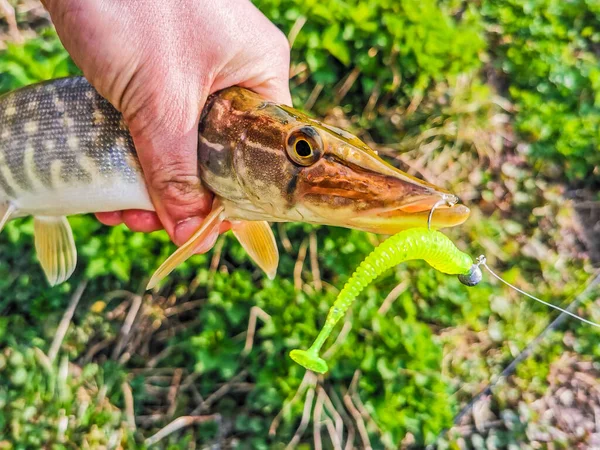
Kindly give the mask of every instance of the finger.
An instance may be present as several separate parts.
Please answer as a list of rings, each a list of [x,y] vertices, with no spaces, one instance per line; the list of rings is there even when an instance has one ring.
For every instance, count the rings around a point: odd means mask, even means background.
[[[189,220],[181,223],[177,231],[186,235],[191,235],[200,228],[204,219],[196,217]],[[222,234],[226,232],[231,229],[231,225],[229,221],[225,221],[220,224],[219,230],[219,234]]]
[[[258,78],[253,84],[252,80],[246,81],[247,87],[254,91],[268,100],[281,104],[292,106],[292,99],[289,87],[290,67],[290,47],[286,36],[282,33],[279,30],[273,38],[273,48],[268,51],[269,55],[271,55],[269,67],[264,69],[263,73],[268,73],[272,75],[262,79]]]
[[[151,211],[139,210],[126,210],[122,215],[124,224],[133,231],[149,233],[155,231],[162,229],[163,227],[156,213]]]
[[[260,85],[251,88],[252,90],[266,99],[279,104],[284,104],[292,107],[292,100],[289,85],[289,81],[287,77],[284,78],[280,77],[278,78],[272,79]]]
[[[160,221],[175,243],[180,246],[187,241],[195,231],[205,216],[210,212],[212,201],[211,195],[203,187],[198,173],[197,158],[197,130],[198,124],[197,120],[181,131],[181,127],[171,127],[160,124],[161,133],[151,132],[151,137],[147,138],[147,127],[142,126],[143,133],[135,133],[136,127],[132,127],[132,135],[145,176],[150,194]]]
[[[121,224],[123,221],[122,215],[122,211],[115,211],[113,212],[102,212],[94,214],[96,217],[102,224],[110,226],[115,226]]]

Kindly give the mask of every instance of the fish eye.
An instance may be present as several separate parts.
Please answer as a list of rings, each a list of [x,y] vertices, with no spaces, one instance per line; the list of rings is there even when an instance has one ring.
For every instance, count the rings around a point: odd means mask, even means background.
[[[312,152],[313,152],[312,147],[309,142],[303,139],[298,139],[295,144],[295,150],[297,154],[301,157],[307,157],[311,156]]]
[[[313,127],[305,126],[294,130],[290,134],[287,140],[287,153],[290,160],[296,164],[303,166],[310,166],[319,160],[322,154],[322,141],[318,132]]]

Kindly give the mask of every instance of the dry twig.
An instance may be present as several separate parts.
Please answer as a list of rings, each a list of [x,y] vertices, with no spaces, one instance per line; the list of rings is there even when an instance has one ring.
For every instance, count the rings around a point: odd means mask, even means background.
[[[130,430],[134,431],[136,430],[136,426],[134,412],[134,401],[132,391],[130,386],[127,381],[124,381],[121,386],[124,398],[125,406],[125,413],[127,420],[128,426]]]
[[[82,365],[84,365],[92,361],[95,355],[101,351],[109,347],[114,341],[114,337],[109,337],[91,346],[86,353],[83,359]]]
[[[52,363],[54,362],[64,338],[67,332],[76,308],[84,292],[88,282],[87,280],[83,280],[78,286],[72,296],[69,304],[60,322],[48,353],[48,357]]]
[[[162,414],[152,414],[148,415],[142,415],[138,416],[135,418],[136,422],[139,426],[139,427],[144,428],[150,427],[164,419],[164,415]]]
[[[222,417],[218,414],[211,414],[213,415],[199,416],[185,416],[177,418],[164,427],[155,434],[145,440],[145,445],[150,446],[155,444],[166,437],[182,428],[192,425],[213,421],[219,421]]]
[[[356,370],[354,374],[353,379],[350,385],[348,392],[343,396],[343,400],[346,407],[352,416],[358,427],[359,434],[363,443],[363,447],[366,449],[372,449],[370,441],[364,419],[359,411],[353,402],[352,395],[356,390],[357,385],[360,377],[360,371]]]
[[[0,0],[0,11],[4,16],[8,25],[9,34],[12,40],[18,43],[23,43],[23,38],[18,28],[16,19],[15,8],[6,0]]]
[[[317,100],[324,87],[325,86],[321,83],[317,83],[313,89],[309,97],[305,103],[303,108],[307,111],[310,111],[313,107]]]
[[[206,411],[211,407],[213,403],[221,398],[227,394],[231,390],[232,384],[237,383],[237,381],[243,378],[247,375],[247,371],[243,370],[214,392],[208,397],[199,405],[193,410],[192,414],[196,415],[204,411]]]
[[[345,320],[344,324],[341,330],[333,344],[324,352],[322,356],[324,359],[328,359],[334,355],[337,350],[342,344],[352,328],[352,324],[350,320]]]
[[[314,388],[310,388],[307,393],[306,396],[303,412],[300,423],[296,432],[291,440],[286,447],[286,449],[293,449],[299,442],[308,426],[310,419],[310,413],[312,409],[315,391]]]
[[[318,389],[317,399],[315,405],[313,412],[313,432],[314,446],[315,450],[322,450],[322,438],[321,434],[322,418],[324,402],[323,396],[321,394],[322,389]]]
[[[195,388],[195,384],[194,384],[197,379],[203,375],[199,372],[194,372],[190,374],[183,380],[181,388],[183,390],[185,390],[189,388]],[[203,398],[199,403],[204,402]]]
[[[172,418],[175,413],[177,405],[176,399],[180,388],[183,371],[179,368],[174,372],[169,390],[167,397],[167,402],[169,406],[167,410],[166,417]]]
[[[367,117],[371,115],[376,106],[381,94],[381,90],[382,80],[380,76],[376,81],[375,85],[373,86],[371,94],[363,111],[363,115]]]
[[[174,349],[174,346],[167,346],[161,351],[153,357],[146,363],[146,367],[149,369],[155,368],[158,363],[163,359],[171,354]]]
[[[363,448],[370,450],[372,450],[368,434],[365,423],[360,413],[353,404],[351,396],[349,394],[345,394],[343,398],[344,403],[346,407],[352,416],[358,427],[359,434],[363,443]]]
[[[270,426],[269,431],[269,436],[274,436],[284,414],[290,409],[292,405],[296,402],[302,397],[309,386],[316,386],[317,377],[315,373],[307,370],[295,394],[292,399],[288,402],[284,403],[282,408],[273,420]]]
[[[214,248],[213,253],[211,260],[209,274],[210,272],[210,278],[212,279],[218,268],[221,259],[222,253],[224,246],[226,240],[224,236],[220,236]]]
[[[354,425],[351,418],[347,414],[343,404],[336,392],[332,389],[330,392],[330,397],[335,405],[336,409],[342,417],[345,424],[348,429],[348,434],[346,442],[345,450],[351,450],[355,448],[354,443],[356,432]]]
[[[329,396],[323,388],[319,386],[319,395],[323,394],[325,408],[328,413],[334,418],[335,422],[335,433],[340,444],[343,440],[343,429],[344,425],[342,416],[340,414],[336,409],[333,404]]]
[[[328,431],[332,444],[333,444],[334,450],[342,450],[341,442],[339,436],[337,435],[336,430],[330,418],[326,417],[323,422],[324,422]]]
[[[126,343],[132,328],[133,323],[137,315],[142,304],[142,295],[134,295],[133,297],[132,304],[121,328],[118,341],[113,351],[111,358],[116,360],[119,356]]]
[[[204,402],[204,399],[198,390],[198,389],[195,384],[191,384],[189,387],[190,391],[191,390],[194,401],[195,402],[199,404]]]
[[[291,242],[287,234],[285,225],[282,221],[277,223],[279,237],[282,244],[284,248],[287,253],[292,253],[293,249]]]
[[[206,303],[206,299],[201,299],[197,300],[187,301],[178,305],[172,306],[165,309],[163,313],[165,317],[169,317],[175,315],[177,315],[190,310],[200,307]]]
[[[186,322],[180,323],[155,334],[155,340],[159,342],[163,342],[173,337],[178,333],[188,328],[191,328],[203,322],[200,318],[192,320]]]
[[[341,100],[343,99],[354,84],[358,78],[360,74],[360,70],[358,67],[354,67],[351,72],[348,73],[341,85],[337,90],[334,101],[334,104],[340,104]]]
[[[290,48],[292,48],[295,41],[302,28],[305,24],[307,20],[307,18],[303,16],[299,16],[296,20],[291,28],[289,33],[288,36],[288,40]]]
[[[360,413],[362,418],[367,421],[367,423],[371,425],[374,430],[376,430],[380,435],[381,431],[378,426],[369,413],[363,403],[358,392],[358,382],[360,378],[361,374],[360,370],[356,370],[355,372],[349,389],[349,393],[352,397],[353,403],[357,408]],[[407,372],[413,375],[420,372],[411,371]]]
[[[244,348],[242,351],[242,355],[248,355],[251,351],[253,347],[255,332],[256,332],[257,318],[260,318],[263,322],[267,322],[271,320],[271,316],[258,306],[253,306],[250,311],[250,315],[246,339]]]
[[[308,245],[308,240],[304,239],[300,246],[297,259],[294,268],[294,286],[296,290],[301,290],[303,285],[302,278],[302,272],[307,251]]]
[[[405,280],[400,283],[388,294],[378,310],[378,314],[385,315],[396,299],[407,290],[410,284],[408,280]]]
[[[311,269],[313,280],[314,287],[316,291],[321,292],[323,287],[322,283],[321,278],[318,260],[318,245],[316,233],[312,231],[309,236],[310,250],[310,255]]]

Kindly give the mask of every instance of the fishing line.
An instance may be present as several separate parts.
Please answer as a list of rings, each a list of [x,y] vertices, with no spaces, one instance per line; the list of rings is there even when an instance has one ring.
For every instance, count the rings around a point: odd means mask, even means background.
[[[499,375],[497,375],[476,395],[471,400],[453,419],[454,426],[459,425],[464,417],[468,414],[481,399],[491,394],[495,388],[501,381],[506,379],[513,374],[517,366],[522,362],[527,359],[536,351],[537,347],[549,332],[560,326],[568,317],[562,312],[534,338],[502,371]],[[589,295],[600,283],[600,271],[599,271],[585,283],[586,286],[578,294],[571,297],[567,308],[567,312],[577,307],[581,301]],[[431,450],[435,449],[438,442],[445,437],[450,429],[446,428],[438,435],[435,442],[427,447],[427,450]]]
[[[583,322],[598,328],[600,328],[600,324],[591,321],[581,317],[567,310],[553,304],[547,302],[530,294],[515,286],[510,283],[502,278],[498,275],[487,265],[486,258],[483,254],[476,259],[475,267],[481,265],[495,278],[516,291],[544,305],[559,311],[564,314],[566,314]]]

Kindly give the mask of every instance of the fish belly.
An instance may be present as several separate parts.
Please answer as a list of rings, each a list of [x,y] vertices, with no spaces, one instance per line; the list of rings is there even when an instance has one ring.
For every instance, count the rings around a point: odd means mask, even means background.
[[[0,204],[10,203],[16,210],[12,217],[28,215],[57,216],[127,209],[153,210],[130,134],[120,114],[81,77],[56,80],[20,89],[0,97]]]

